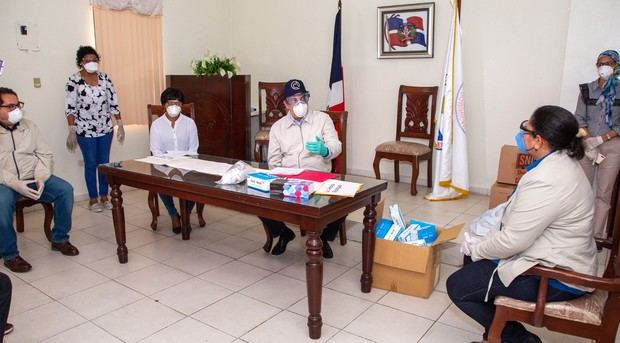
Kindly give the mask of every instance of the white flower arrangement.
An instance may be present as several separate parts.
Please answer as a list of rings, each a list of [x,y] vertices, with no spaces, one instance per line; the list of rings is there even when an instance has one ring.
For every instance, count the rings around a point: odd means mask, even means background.
[[[240,65],[236,61],[234,57],[231,58],[227,57],[220,57],[214,54],[207,53],[202,59],[192,60],[191,65],[194,75],[204,75],[206,76],[217,75],[230,78],[235,75],[240,68]]]

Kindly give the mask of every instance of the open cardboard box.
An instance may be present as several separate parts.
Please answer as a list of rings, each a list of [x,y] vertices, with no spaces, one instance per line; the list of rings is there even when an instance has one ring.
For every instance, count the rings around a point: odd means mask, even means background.
[[[500,204],[507,201],[512,194],[516,186],[498,183],[497,182],[490,188],[489,204],[489,208],[494,208]]]
[[[456,238],[465,224],[459,224],[446,228],[438,228],[438,238],[431,246],[424,247],[376,238],[373,269],[373,287],[379,288],[419,297],[428,298],[431,294],[439,279],[439,245]]]

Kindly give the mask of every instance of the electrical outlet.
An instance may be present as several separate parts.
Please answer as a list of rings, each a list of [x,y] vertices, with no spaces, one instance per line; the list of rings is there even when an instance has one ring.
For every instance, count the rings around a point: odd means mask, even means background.
[[[41,79],[39,77],[35,77],[34,79],[33,77],[33,82],[34,88],[41,88]]]

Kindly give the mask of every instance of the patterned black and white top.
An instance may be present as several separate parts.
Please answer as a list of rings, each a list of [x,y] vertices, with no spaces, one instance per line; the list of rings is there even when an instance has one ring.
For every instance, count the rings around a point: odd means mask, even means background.
[[[65,90],[65,110],[66,116],[71,115],[75,117],[75,124],[77,127],[77,134],[86,137],[98,137],[103,136],[113,131],[111,115],[120,114],[116,92],[113,84],[110,78],[104,72],[97,72],[98,76],[98,84],[94,86],[89,85],[81,76],[80,71],[69,77]]]

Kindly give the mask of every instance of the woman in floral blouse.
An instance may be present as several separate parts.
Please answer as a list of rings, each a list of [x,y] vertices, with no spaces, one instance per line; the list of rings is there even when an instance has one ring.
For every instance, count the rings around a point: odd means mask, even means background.
[[[69,129],[66,145],[69,151],[73,152],[78,144],[84,157],[85,178],[90,200],[89,209],[95,212],[100,212],[104,209],[111,209],[111,204],[108,200],[108,186],[103,175],[99,174],[97,183],[97,165],[109,162],[109,158],[113,133],[113,115],[117,126],[117,140],[122,143],[125,135],[117,98],[114,86],[108,75],[98,70],[99,55],[91,46],[81,46],[77,51],[76,63],[81,70],[70,76],[65,88],[65,111]]]

